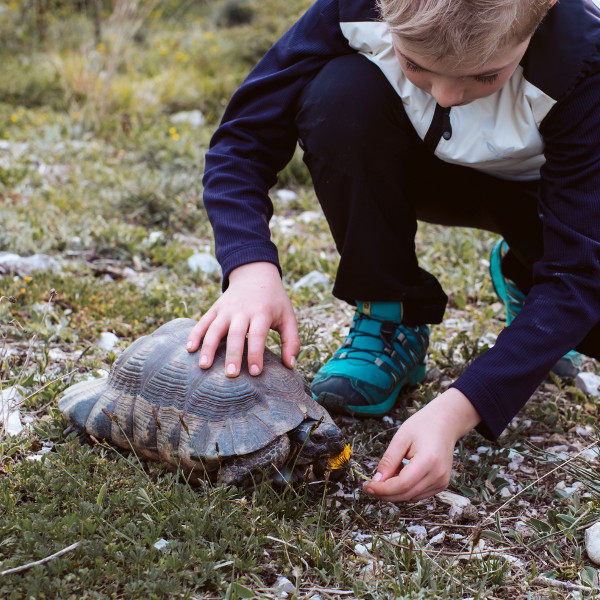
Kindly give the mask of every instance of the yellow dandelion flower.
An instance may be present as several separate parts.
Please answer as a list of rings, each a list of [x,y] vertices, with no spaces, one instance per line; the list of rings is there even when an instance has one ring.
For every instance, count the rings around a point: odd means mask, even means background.
[[[26,283],[27,281],[27,283],[32,281],[32,277],[26,276],[25,275],[23,279],[24,279]]]
[[[176,60],[180,62],[187,62],[189,59],[189,55],[188,55],[185,53],[178,51],[175,55]]]
[[[98,43],[96,47],[97,51],[102,53],[103,52],[106,50],[106,45],[103,43]]]
[[[13,123],[17,123],[19,120],[19,119],[18,115],[14,114],[11,116],[11,120]]]
[[[179,134],[175,133],[171,135],[172,140],[176,141],[180,139],[180,138]]]
[[[177,133],[177,131],[176,127],[170,127],[169,130],[168,129],[170,135],[173,135]]]
[[[26,293],[26,289],[25,288],[21,288],[20,292],[21,294],[25,294]]]
[[[161,47],[159,51],[161,55],[165,55],[169,53],[169,49],[165,47]]]
[[[340,454],[336,456],[329,459],[329,466],[331,470],[336,470],[344,468],[349,462],[352,454],[352,448],[350,444],[346,444]]]

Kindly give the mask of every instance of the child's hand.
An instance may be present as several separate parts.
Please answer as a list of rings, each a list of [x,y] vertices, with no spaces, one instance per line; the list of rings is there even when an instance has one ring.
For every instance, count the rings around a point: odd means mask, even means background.
[[[291,369],[295,363],[295,357],[299,349],[299,342],[296,319],[291,303],[284,289],[277,267],[271,263],[257,262],[241,266],[231,272],[229,279],[229,286],[223,294],[201,318],[188,337],[187,350],[193,352],[198,349],[202,340],[199,362],[200,368],[209,368],[212,364],[215,352],[222,338],[227,336],[227,343],[225,367],[227,376],[237,376],[240,371],[246,336],[248,340],[248,362],[250,374],[257,375],[262,371],[265,342],[270,328],[278,331],[281,337],[283,363]]]
[[[481,421],[480,416],[464,394],[454,388],[450,388],[413,415],[400,426],[379,464],[374,480],[364,486],[364,491],[381,500],[394,502],[403,501],[414,501],[429,497],[445,489],[449,483],[453,460],[454,446],[458,439],[467,433]],[[410,462],[404,467],[401,461],[406,458]]]

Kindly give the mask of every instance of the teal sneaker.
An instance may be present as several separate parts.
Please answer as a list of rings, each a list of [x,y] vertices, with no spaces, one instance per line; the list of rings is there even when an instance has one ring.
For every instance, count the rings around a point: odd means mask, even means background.
[[[357,302],[357,309],[350,332],[343,345],[317,373],[311,386],[311,390],[315,400],[332,412],[366,416],[380,416],[388,412],[393,407],[400,390],[404,385],[415,385],[424,379],[426,372],[426,356],[429,340],[429,329],[426,325],[413,327],[402,324],[402,304],[389,302]]]
[[[514,282],[503,275],[501,268],[501,263],[502,259],[507,252],[509,248],[506,242],[501,238],[495,245],[491,252],[490,261],[490,273],[495,292],[506,307],[506,320],[508,327],[523,307],[525,300],[525,296],[519,289]],[[578,374],[582,359],[581,354],[573,350],[562,357],[555,365],[551,371],[560,377],[567,378],[574,378]]]

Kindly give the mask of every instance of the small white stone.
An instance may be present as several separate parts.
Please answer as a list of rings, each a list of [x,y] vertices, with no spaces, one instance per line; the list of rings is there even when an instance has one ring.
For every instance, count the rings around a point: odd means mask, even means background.
[[[445,504],[449,505],[449,518],[454,521],[463,519],[468,520],[473,520],[476,516],[476,512],[469,498],[445,490],[435,495],[436,498]]]
[[[308,224],[315,221],[320,220],[323,214],[315,211],[304,211],[297,217],[299,221]]]
[[[144,242],[144,245],[151,246],[164,239],[165,235],[163,231],[154,231],[150,232],[148,236]]]
[[[171,122],[176,124],[185,123],[192,127],[197,128],[204,124],[205,120],[203,113],[199,110],[194,110],[190,111],[182,111],[171,115]]]
[[[278,594],[281,595],[284,593],[286,594],[295,593],[296,591],[296,586],[286,577],[281,576],[277,578],[275,587]]]
[[[155,549],[160,550],[161,550],[166,547],[169,543],[168,541],[163,538],[162,538],[159,540],[153,545]]]
[[[428,542],[432,545],[438,545],[443,543],[445,539],[446,535],[446,531],[443,531],[432,537]]]
[[[101,349],[109,351],[113,350],[119,342],[119,338],[114,333],[110,332],[102,332],[98,340],[97,345]]]
[[[330,285],[331,281],[328,275],[315,270],[314,270],[309,273],[296,282],[293,286],[294,290],[298,290],[302,288],[311,287],[326,287]]]
[[[19,435],[23,430],[23,426],[21,420],[19,407],[24,398],[15,386],[11,386],[2,389],[0,392],[0,422],[4,427],[5,433],[9,435]]]
[[[382,421],[385,423],[393,426],[394,424],[394,420],[390,417],[387,415],[382,418]]]
[[[581,372],[576,376],[575,383],[576,387],[581,390],[585,393],[590,396],[596,397],[600,396],[600,376],[593,373],[587,372]]]
[[[281,189],[276,191],[276,197],[282,202],[292,202],[298,198],[298,194],[291,190],[285,189]]]
[[[0,252],[0,273],[13,273],[22,277],[29,276],[36,271],[50,272],[58,275],[62,270],[58,261],[49,255],[41,254],[36,254],[26,257],[22,257],[13,253]]]
[[[370,556],[371,554],[367,547],[364,544],[358,543],[354,546],[354,550],[357,555],[365,557],[366,556]]]
[[[593,563],[600,566],[600,521],[585,530],[585,545],[588,556]]]
[[[407,527],[407,531],[416,539],[421,539],[426,537],[428,532],[427,531],[427,530],[424,526],[420,525],[415,525]]]
[[[208,275],[214,274],[220,271],[221,267],[215,257],[208,253],[202,252],[196,252],[187,259],[188,268],[195,272],[200,271]]]

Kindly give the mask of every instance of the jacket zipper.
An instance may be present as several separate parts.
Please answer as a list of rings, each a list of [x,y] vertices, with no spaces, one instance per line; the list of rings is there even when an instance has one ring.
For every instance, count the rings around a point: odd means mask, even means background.
[[[432,152],[434,152],[441,139],[450,140],[452,136],[452,129],[450,119],[450,115],[451,107],[443,107],[438,104],[436,104],[435,110],[431,124],[425,136],[424,141],[426,148]]]

